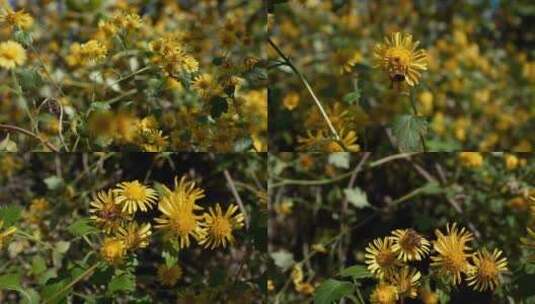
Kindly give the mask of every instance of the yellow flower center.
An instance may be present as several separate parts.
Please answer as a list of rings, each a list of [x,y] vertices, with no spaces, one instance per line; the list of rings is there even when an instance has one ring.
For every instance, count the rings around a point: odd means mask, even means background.
[[[173,230],[177,232],[180,235],[186,235],[190,233],[195,229],[197,224],[195,219],[192,214],[181,214],[183,215],[179,218],[175,218],[171,219],[171,223],[170,224]]]
[[[384,286],[379,288],[377,291],[377,298],[379,303],[394,303],[396,300],[396,294],[395,290],[396,289],[391,286]]]
[[[394,65],[398,67],[406,67],[410,64],[411,60],[411,53],[409,49],[398,47],[393,47],[388,49],[385,56],[389,62],[389,63]]]
[[[137,184],[128,184],[124,189],[124,195],[126,198],[130,200],[141,201],[145,199],[145,192],[142,186]]]
[[[212,232],[214,235],[222,237],[231,234],[232,230],[232,226],[230,222],[227,218],[223,217],[215,217],[214,220],[212,227]]]
[[[444,256],[443,260],[444,260],[443,264],[446,269],[450,272],[454,272],[453,273],[461,271],[465,268],[466,262],[465,256],[461,249],[460,251],[453,251],[448,254]]]
[[[418,234],[414,231],[412,230],[408,230],[406,234],[403,235],[399,242],[399,246],[404,250],[402,251],[411,252],[412,252],[416,250],[421,244],[421,239]]]
[[[125,248],[124,243],[121,241],[116,239],[112,239],[110,240],[106,240],[102,246],[101,251],[102,256],[110,263],[114,263],[118,261],[123,257]]]
[[[383,250],[378,253],[376,258],[378,266],[385,267],[391,266],[394,262],[396,258],[394,254],[391,250]]]
[[[479,276],[482,278],[493,278],[497,276],[498,272],[496,265],[493,261],[484,258],[479,266]]]

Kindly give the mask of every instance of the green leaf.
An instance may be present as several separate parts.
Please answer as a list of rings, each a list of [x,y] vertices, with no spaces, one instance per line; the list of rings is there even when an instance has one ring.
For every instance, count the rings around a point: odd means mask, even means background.
[[[63,288],[67,285],[66,280],[63,280],[58,282],[45,286],[41,292],[41,297],[47,301],[44,302],[51,304],[59,303],[69,294],[70,290],[70,288],[66,288],[66,289],[62,291]]]
[[[114,276],[111,280],[108,285],[108,292],[110,293],[114,293],[118,291],[134,291],[135,289],[135,278],[132,274],[128,273],[124,273],[124,274],[116,276]]]
[[[295,263],[294,259],[293,254],[288,251],[281,249],[281,250],[274,252],[270,254],[275,264],[276,265],[284,271],[288,269],[290,267]]]
[[[32,273],[35,275],[41,274],[43,272],[47,269],[46,263],[45,259],[41,256],[39,255],[37,255],[32,258]]]
[[[10,135],[8,134],[0,143],[0,152],[18,152],[17,144],[14,142],[10,140]]]
[[[328,279],[321,284],[316,291],[314,297],[314,304],[330,304],[341,299],[346,296],[350,295],[354,292],[354,288],[352,283],[348,282],[331,279]]]
[[[70,242],[64,241],[58,241],[55,246],[55,251],[57,251],[59,253],[64,254],[69,250],[70,246]]]
[[[35,89],[36,89],[43,85],[43,80],[37,70],[33,69],[22,69],[17,72],[17,76],[19,80],[19,83],[21,87],[24,91]]]
[[[342,270],[339,275],[343,277],[350,277],[354,280],[357,280],[365,278],[369,278],[373,277],[372,273],[370,273],[366,267],[367,266],[359,265],[355,265],[349,267]]]
[[[32,289],[27,289],[22,287],[20,282],[21,278],[21,273],[12,273],[10,274],[0,275],[0,290],[4,289],[17,291],[19,293],[23,296],[23,303],[35,304],[39,303],[39,295]]]
[[[218,118],[224,113],[228,111],[228,104],[226,99],[222,97],[218,96],[215,97],[211,99],[211,115],[214,119]]]
[[[358,87],[355,91],[345,95],[343,98],[343,101],[351,105],[357,103],[358,103],[359,100],[361,96],[361,93],[359,88]]]
[[[80,218],[75,222],[68,227],[67,230],[72,234],[75,236],[81,237],[85,235],[93,233],[97,233],[98,231],[95,227],[90,224],[91,219],[85,218]]]
[[[18,28],[14,31],[13,36],[14,40],[19,43],[27,47],[31,45],[33,41],[31,34],[19,28]]]
[[[348,152],[340,152],[336,153],[333,153],[329,154],[328,161],[329,164],[331,164],[336,167],[340,168],[345,169],[349,168],[350,164],[350,155],[352,155]]]
[[[49,190],[56,190],[60,188],[63,183],[63,179],[57,176],[51,176],[44,179],[44,182]]]
[[[421,141],[420,136],[424,137],[426,133],[428,128],[428,124],[427,120],[423,117],[418,117],[410,115],[401,115],[394,119],[392,126],[392,130],[393,134],[396,138],[398,147],[401,151],[421,151],[422,149]]]
[[[4,223],[4,228],[5,228],[14,224],[19,220],[21,216],[22,208],[13,204],[9,204],[9,205],[2,207],[0,207],[0,218]]]
[[[357,187],[356,187],[352,189],[344,189],[344,193],[348,201],[354,206],[358,208],[364,208],[370,206],[370,205],[367,198],[367,194],[359,188]]]

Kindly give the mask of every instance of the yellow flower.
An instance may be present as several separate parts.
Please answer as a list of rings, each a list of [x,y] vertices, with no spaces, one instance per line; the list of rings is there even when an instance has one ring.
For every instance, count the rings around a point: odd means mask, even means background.
[[[428,91],[423,91],[425,92],[420,93],[418,97],[419,104],[421,105],[422,110],[423,114],[428,115],[433,111],[433,95],[432,93]]]
[[[106,191],[101,191],[93,195],[92,201],[90,203],[90,207],[89,212],[92,214],[90,218],[99,226],[103,228],[104,232],[109,234],[118,229],[123,222],[128,219],[128,215],[123,211],[121,207],[117,205],[115,193],[111,190]]]
[[[157,195],[156,191],[151,188],[144,185],[136,180],[132,182],[123,182],[117,185],[117,189],[113,190],[117,194],[116,201],[117,204],[122,205],[122,210],[127,212],[129,214],[135,213],[139,209],[144,212],[146,212],[155,204],[157,199]]]
[[[101,60],[105,58],[108,52],[107,47],[100,42],[96,40],[90,40],[85,43],[80,45],[79,49],[78,49],[81,60],[84,64],[94,63]]]
[[[224,214],[218,202],[215,207],[215,209],[209,206],[209,212],[204,214],[204,222],[200,224],[204,228],[205,234],[205,238],[200,241],[199,244],[204,245],[205,248],[213,249],[220,246],[225,248],[227,244],[232,245],[235,239],[232,234],[233,230],[242,228],[244,224],[245,215],[240,212],[238,214],[234,215],[240,208],[232,203]]]
[[[378,238],[369,243],[366,249],[365,262],[368,266],[368,270],[379,278],[383,278],[384,276],[389,274],[394,271],[396,267],[400,265],[400,263],[397,259],[397,255],[393,248],[393,239],[390,237],[386,237],[382,239]]]
[[[424,304],[437,304],[439,303],[439,299],[438,294],[426,288],[420,288],[418,292],[419,296],[419,298],[423,303]]]
[[[392,248],[398,255],[399,259],[405,262],[414,260],[419,261],[426,256],[429,252],[430,248],[430,244],[428,240],[427,240],[415,231],[411,229],[399,229],[392,232],[393,236],[393,244]]]
[[[275,290],[275,286],[273,282],[273,280],[267,280],[267,289],[270,293],[271,292]]]
[[[507,259],[504,257],[499,257],[503,254],[501,250],[495,249],[492,253],[484,249],[483,250],[479,250],[472,255],[473,266],[468,274],[467,280],[469,286],[473,286],[474,289],[479,291],[494,290],[500,283],[502,273],[508,271],[507,266]]]
[[[435,230],[437,240],[433,242],[434,249],[438,255],[436,256],[431,256],[431,266],[438,268],[439,273],[444,276],[455,285],[459,284],[461,281],[461,273],[467,273],[470,269],[470,265],[467,258],[471,255],[467,251],[472,249],[466,244],[473,239],[472,234],[463,228],[459,230],[454,222],[451,226],[447,224],[447,234],[443,234],[439,229]]]
[[[16,26],[24,30],[28,29],[32,26],[34,21],[31,15],[23,11],[25,10],[14,11],[8,8],[3,10],[5,11],[0,15],[0,24],[4,24],[11,27],[15,27]]]
[[[157,273],[158,279],[162,285],[169,287],[171,287],[175,285],[178,280],[182,277],[183,273],[182,268],[177,264],[173,266],[167,266],[166,264],[162,264],[158,266],[158,267]]]
[[[220,89],[211,74],[205,73],[195,77],[191,84],[191,88],[196,92],[202,97],[205,98],[216,95],[220,94]]]
[[[506,168],[509,170],[513,170],[517,168],[519,166],[520,162],[518,158],[515,155],[511,154],[507,154],[504,159],[505,161]]]
[[[151,234],[151,224],[147,223],[140,226],[137,222],[131,222],[125,227],[119,227],[118,232],[118,238],[123,241],[127,250],[134,250],[140,248],[144,248],[148,246],[149,242],[149,238]]]
[[[167,35],[164,37],[150,42],[149,47],[154,54],[152,58],[153,62],[159,65],[162,70],[168,75],[174,75],[178,72],[184,72],[193,73],[198,71],[199,64],[197,60],[185,51],[183,46],[180,42],[178,37],[174,35]]]
[[[419,281],[421,277],[420,272],[415,269],[412,269],[408,267],[404,267],[397,271],[393,272],[389,277],[389,281],[397,288],[400,296],[405,297],[416,298],[417,294],[417,289],[420,283]]]
[[[295,286],[295,290],[299,293],[303,294],[304,295],[310,295],[314,293],[315,289],[315,287],[311,284],[307,282],[303,282],[301,283],[300,283]]]
[[[3,231],[1,231],[2,227],[3,229],[4,221],[0,220],[0,251],[15,232],[16,232],[17,228],[13,226],[10,227]]]
[[[291,111],[296,108],[299,104],[300,100],[300,95],[295,92],[290,92],[284,97],[283,102],[284,107],[288,110]]]
[[[357,135],[355,131],[351,131],[341,130],[339,134],[341,138],[340,142],[337,141],[331,138],[330,134],[322,130],[313,133],[312,131],[307,131],[307,137],[298,137],[299,149],[302,150],[313,151],[336,152],[342,152],[346,150],[350,152],[356,152],[360,151],[360,146],[356,143],[357,139]],[[342,143],[344,147],[340,144]]]
[[[373,291],[370,296],[370,302],[373,304],[394,304],[398,302],[399,296],[398,290],[395,286],[388,284],[384,282],[380,282]]]
[[[0,43],[0,67],[2,67],[9,70],[14,68],[22,65],[26,62],[27,58],[26,51],[20,44],[14,41],[9,40],[5,42]]]
[[[477,152],[462,152],[460,153],[459,153],[458,157],[462,165],[466,167],[473,168],[481,167],[483,163],[483,157],[481,153]]]
[[[103,242],[100,249],[100,253],[104,260],[111,264],[119,264],[123,259],[127,250],[123,241],[116,238],[106,238]]]
[[[192,183],[184,183],[182,190],[176,188],[174,192],[170,192],[160,200],[158,207],[164,216],[160,218],[154,219],[157,223],[156,228],[167,230],[178,238],[180,248],[185,248],[190,246],[190,236],[199,241],[204,237],[203,230],[199,224],[203,217],[195,214],[194,211],[198,210],[202,210],[202,207],[196,205],[195,201],[199,196],[198,192],[192,192],[194,184]]]
[[[396,32],[391,35],[390,40],[385,36],[385,44],[376,44],[374,52],[376,63],[375,67],[382,68],[389,76],[392,82],[405,82],[410,86],[417,84],[421,75],[419,70],[427,70],[427,56],[424,50],[416,50],[420,41],[412,42],[412,35]]]

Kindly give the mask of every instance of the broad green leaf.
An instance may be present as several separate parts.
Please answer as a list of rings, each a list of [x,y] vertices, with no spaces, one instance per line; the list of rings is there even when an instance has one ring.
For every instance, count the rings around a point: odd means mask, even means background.
[[[32,258],[32,273],[35,275],[41,274],[43,272],[47,269],[46,263],[45,259],[41,256],[39,255],[37,255]]]
[[[356,187],[352,189],[344,189],[344,193],[348,201],[354,206],[358,208],[364,208],[370,206],[370,205],[367,198],[367,194],[359,188],[357,187]]]
[[[3,229],[14,224],[20,219],[21,215],[22,208],[13,204],[9,204],[9,205],[2,207],[0,207],[0,218],[4,223]]]
[[[108,285],[108,292],[110,293],[114,293],[118,291],[134,291],[135,289],[135,278],[132,274],[128,273],[124,273],[124,274],[116,276],[114,276],[111,280]]]
[[[366,267],[367,266],[361,265],[355,265],[349,267],[342,270],[339,275],[343,277],[350,277],[355,280],[357,280],[365,278],[369,278],[373,277],[372,273],[370,273]]]
[[[67,229],[72,235],[80,237],[89,234],[93,233],[97,233],[98,231],[95,227],[90,224],[91,220],[87,218],[80,218],[75,222],[68,227]]]
[[[328,160],[329,164],[331,164],[336,167],[345,169],[349,168],[350,164],[350,155],[352,155],[348,152],[339,152],[337,153],[333,153],[329,154]]]
[[[328,279],[321,284],[316,291],[314,297],[314,304],[330,304],[354,293],[354,288],[352,283],[348,282],[331,279]]]
[[[290,267],[295,263],[294,259],[293,254],[288,251],[281,249],[281,250],[274,252],[270,254],[275,264],[276,265],[284,271],[288,269]]]
[[[423,117],[419,117],[410,115],[401,115],[394,119],[392,126],[392,131],[397,140],[398,148],[402,151],[419,151],[423,150],[421,140],[421,136],[425,136],[428,128],[428,124],[427,120]]]
[[[357,88],[355,91],[345,95],[343,98],[343,101],[351,105],[352,104],[356,103],[359,101],[361,94],[360,89]]]

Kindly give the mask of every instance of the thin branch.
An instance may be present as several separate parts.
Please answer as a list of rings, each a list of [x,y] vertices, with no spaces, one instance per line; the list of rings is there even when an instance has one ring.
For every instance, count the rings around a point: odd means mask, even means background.
[[[45,146],[49,149],[54,152],[59,152],[60,150],[52,144],[49,142],[43,139],[38,135],[28,130],[15,126],[3,124],[0,124],[0,129],[2,129],[13,132],[18,132],[34,138],[38,140]]]
[[[247,212],[239,194],[237,190],[234,182],[228,170],[225,169],[223,172],[228,185],[241,211],[244,215],[245,216],[245,220],[246,228],[249,229],[249,218]]]
[[[300,79],[303,83],[312,97],[319,109],[330,130],[334,137],[336,141],[340,143],[341,139],[338,133],[334,127],[332,123],[327,114],[318,98],[316,96],[308,82],[304,76],[296,67],[290,60],[274,42],[268,37],[268,42],[279,55],[292,70]]]

